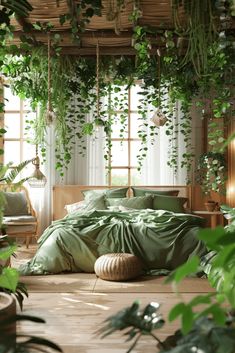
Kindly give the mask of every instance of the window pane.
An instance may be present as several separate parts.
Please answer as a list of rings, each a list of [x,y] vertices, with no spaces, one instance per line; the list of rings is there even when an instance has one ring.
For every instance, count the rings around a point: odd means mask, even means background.
[[[112,169],[111,172],[111,185],[113,186],[128,185],[128,169]]]
[[[35,158],[36,154],[35,149],[35,145],[30,144],[26,142],[23,142],[23,149],[22,153],[23,157],[23,162],[24,160],[28,160],[34,158]]]
[[[4,135],[4,138],[20,138],[20,115],[18,114],[5,113],[4,116],[4,126],[7,131]]]
[[[131,87],[130,104],[130,109],[133,110],[138,110],[139,101],[143,96],[137,93],[141,91],[139,84],[135,86]]]
[[[125,141],[112,141],[112,145],[111,152],[112,156],[111,163],[112,166],[128,166],[128,143]]]
[[[4,98],[7,98],[4,100],[5,108],[4,106],[5,111],[10,110],[19,111],[20,109],[20,98],[14,95],[13,94],[9,88],[4,87]]]
[[[140,152],[139,151],[141,147],[141,141],[131,141],[130,146],[130,166],[134,167],[138,165],[137,156]]]
[[[142,176],[141,172],[136,169],[131,169],[131,185],[143,185]]]
[[[139,117],[141,116],[135,113],[132,113],[130,116],[130,137],[133,138],[138,138],[138,131],[140,128],[141,123],[142,125],[142,121],[137,118],[141,118]]]
[[[16,141],[5,141],[4,144],[4,164],[6,164],[10,162],[13,162],[13,165],[16,165],[20,163],[20,142]]]
[[[112,123],[112,131],[111,138],[127,138],[128,136],[128,116],[123,114],[118,114],[113,125]]]

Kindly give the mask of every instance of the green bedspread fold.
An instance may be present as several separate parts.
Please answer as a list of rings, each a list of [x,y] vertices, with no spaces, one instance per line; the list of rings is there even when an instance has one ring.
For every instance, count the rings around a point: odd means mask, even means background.
[[[100,211],[81,212],[73,213],[60,220],[54,222],[45,231],[38,242],[39,246],[34,258],[20,268],[20,272],[25,275],[40,274],[52,274],[66,271],[73,272],[94,272],[94,263],[99,256],[106,253],[119,252],[125,252],[134,254],[142,260],[145,272],[155,274],[165,274],[174,269],[186,261],[191,256],[195,254],[201,256],[206,253],[206,249],[203,243],[197,239],[197,233],[204,221],[201,217],[187,214],[175,214],[170,212],[159,210],[149,210],[139,210],[124,212],[112,212],[108,210]]]

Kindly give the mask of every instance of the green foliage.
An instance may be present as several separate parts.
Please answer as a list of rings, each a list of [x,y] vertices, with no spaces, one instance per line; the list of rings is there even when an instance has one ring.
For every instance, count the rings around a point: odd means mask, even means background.
[[[225,193],[225,185],[227,178],[227,164],[225,158],[224,153],[216,152],[212,152],[205,153],[200,156],[197,169],[197,181],[200,186],[201,184],[202,191],[206,194],[210,194],[211,191],[213,191],[221,193]]]
[[[15,180],[19,175],[24,168],[29,164],[32,163],[32,160],[28,160],[21,162],[19,165],[12,167],[12,163],[11,162],[6,165],[4,165],[0,164],[0,181],[1,183],[5,183],[9,185],[12,185],[12,190],[16,189],[29,179],[29,177],[25,178],[23,178],[17,182],[15,182]]]
[[[183,322],[183,319],[191,310],[191,325],[198,317],[205,316],[209,314],[217,324],[224,324],[226,320],[225,313],[229,310],[222,305],[224,302],[229,303],[229,308],[235,308],[235,273],[234,269],[235,265],[235,241],[234,243],[235,232],[219,227],[215,229],[204,229],[200,231],[198,236],[205,244],[209,250],[214,251],[213,253],[209,253],[205,259],[203,265],[204,271],[207,273],[209,282],[216,290],[215,294],[195,297],[192,301],[186,304],[182,302],[172,309],[169,315],[171,321],[181,314]],[[200,260],[195,258],[181,266],[173,272],[168,280],[176,284],[191,272],[195,273],[201,270],[201,267],[195,265]],[[193,307],[203,303],[206,304],[205,308],[195,312],[193,311]],[[186,327],[183,326],[183,332],[188,332],[191,328],[190,326]]]
[[[159,340],[152,332],[152,331],[156,329],[160,329],[164,325],[164,321],[158,311],[160,306],[158,303],[153,303],[149,304],[140,312],[140,307],[138,302],[134,302],[131,307],[126,308],[119,312],[117,314],[106,319],[107,324],[97,332],[100,334],[102,334],[101,339],[109,335],[118,330],[125,330],[125,334],[127,337],[127,341],[129,341],[135,338],[135,339],[128,351],[129,352],[133,349],[142,335],[150,335],[155,339],[163,346]]]
[[[22,334],[11,335],[7,329],[14,322],[18,323],[22,321],[26,321],[30,323],[46,323],[43,319],[33,316],[27,315],[16,315],[6,320],[0,320],[0,332],[2,333],[6,332],[2,338],[1,336],[0,351],[2,353],[10,353],[8,352],[16,353],[25,352],[23,353],[40,352],[51,352],[51,350],[59,352],[62,352],[62,349],[58,345],[53,342],[42,337],[35,336],[21,333]]]
[[[16,244],[9,238],[5,234],[5,236],[0,235],[0,261],[1,259],[0,268],[0,291],[10,294],[14,295],[18,302],[22,311],[24,296],[28,297],[28,294],[25,285],[19,281],[19,273],[16,269],[9,266],[9,259],[14,253],[17,248]]]
[[[139,2],[135,1],[130,19],[133,23],[133,46],[136,50],[136,58],[124,57],[100,57],[99,97],[109,101],[105,106],[100,105],[100,112],[97,112],[96,94],[93,92],[96,87],[96,59],[90,57],[76,59],[61,54],[60,35],[53,35],[50,23],[35,23],[34,28],[39,31],[51,32],[53,52],[51,59],[51,91],[52,117],[47,113],[48,89],[47,74],[48,70],[47,49],[27,34],[21,37],[22,43],[18,47],[4,43],[0,52],[1,71],[7,76],[13,79],[12,86],[15,92],[21,97],[30,98],[33,109],[40,107],[40,113],[35,122],[29,120],[28,131],[35,130],[34,142],[41,146],[43,158],[45,159],[46,142],[49,120],[53,117],[56,140],[56,167],[62,176],[72,159],[75,139],[79,139],[79,153],[84,156],[86,152],[85,140],[87,135],[96,133],[97,122],[100,118],[106,135],[106,148],[104,154],[106,161],[111,157],[111,144],[109,140],[113,121],[117,118],[113,112],[118,103],[109,98],[112,82],[116,88],[122,84],[129,88],[135,80],[142,80],[142,98],[138,107],[141,122],[138,135],[141,140],[141,148],[138,154],[138,168],[140,169],[147,154],[147,132],[149,128],[151,141],[157,138],[158,128],[150,124],[147,107],[161,108],[163,114],[167,117],[166,132],[170,140],[168,164],[177,172],[179,152],[174,133],[181,134],[185,145],[185,151],[181,157],[181,167],[187,170],[189,181],[191,177],[191,167],[194,156],[191,144],[191,105],[194,98],[203,118],[207,102],[210,101],[210,116],[208,120],[208,142],[215,153],[225,145],[224,131],[221,127],[221,119],[223,119],[225,128],[234,110],[232,102],[234,86],[231,81],[234,74],[234,53],[232,43],[226,31],[216,32],[213,21],[218,17],[218,9],[208,0],[203,5],[201,0],[194,7],[190,2],[174,0],[173,9],[175,17],[176,29],[172,30],[142,26],[137,23],[142,14]],[[77,3],[67,0],[70,12],[61,16],[61,23],[70,22],[73,35],[77,39],[93,15],[99,15],[102,7],[100,0],[84,0]],[[179,23],[177,16],[180,4],[184,6],[190,20],[184,24]],[[162,50],[158,52],[157,56],[151,55],[151,37],[161,42]],[[119,117],[122,127],[119,135],[122,139],[126,125],[126,109],[122,100],[123,113]],[[122,8],[126,5],[125,1],[117,1],[116,12],[112,10],[115,22]],[[188,41],[188,49],[182,55],[181,39]],[[181,117],[180,121],[176,123],[176,101],[181,103],[178,105]],[[27,55],[21,57],[22,48]],[[87,114],[91,116],[90,121],[86,121]]]
[[[233,353],[235,348],[235,332],[234,327],[232,322],[228,320],[227,327],[223,327],[216,325],[214,321],[209,319],[205,317],[203,317],[196,320],[191,331],[186,335],[180,338],[180,333],[178,332],[170,339],[177,345],[170,349],[165,350],[161,350],[160,353],[190,353],[194,352],[215,353]]]
[[[203,270],[207,273],[210,284],[215,288],[214,292],[198,295],[186,302],[183,300],[176,304],[170,311],[168,316],[169,322],[181,318],[181,328],[172,336],[167,337],[165,341],[161,341],[151,332],[160,327],[149,326],[148,334],[158,340],[158,345],[161,353],[193,353],[195,346],[198,351],[206,353],[213,353],[234,352],[235,348],[234,308],[235,308],[235,242],[234,240],[235,234],[233,223],[235,219],[235,213],[234,209],[227,206],[222,206],[222,210],[230,216],[231,223],[225,229],[221,227],[213,229],[204,229],[199,231],[199,239],[203,241],[207,247],[209,251],[201,263],[199,257],[193,257],[184,264],[171,273],[166,282],[172,282],[174,290],[177,290],[177,286],[183,279],[189,275],[197,273]],[[148,317],[138,314],[139,306],[134,302],[132,306],[107,319],[108,323],[99,333],[105,332],[103,337],[117,330],[122,330],[131,327],[127,334],[135,333],[141,335],[145,320],[152,322]],[[128,351],[129,352],[134,348],[135,342]],[[161,324],[164,324],[161,318]],[[138,321],[142,319],[142,323]]]

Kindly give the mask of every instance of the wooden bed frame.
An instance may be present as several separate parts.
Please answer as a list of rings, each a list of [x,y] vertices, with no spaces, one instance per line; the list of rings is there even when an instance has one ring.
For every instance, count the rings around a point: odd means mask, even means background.
[[[97,186],[75,185],[55,185],[53,188],[53,202],[52,219],[55,220],[59,219],[65,216],[67,213],[65,209],[65,205],[74,203],[80,201],[84,200],[82,192],[83,190],[100,189],[106,189],[128,187],[126,186],[118,186],[114,187],[102,186]],[[188,198],[189,202],[188,201],[188,206],[191,211],[192,207],[192,190],[191,186],[187,186],[183,185],[179,186],[151,186],[137,186],[136,187],[149,189],[166,190],[179,190],[179,196]],[[131,197],[131,189],[129,188],[127,196]]]

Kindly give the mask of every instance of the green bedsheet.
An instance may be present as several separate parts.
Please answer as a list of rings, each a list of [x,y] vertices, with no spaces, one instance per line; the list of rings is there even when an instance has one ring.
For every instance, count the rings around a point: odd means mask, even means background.
[[[73,272],[94,272],[94,262],[100,255],[111,252],[122,252],[133,253],[143,261],[145,273],[162,274],[166,274],[170,271],[186,261],[189,257],[195,254],[201,256],[205,254],[206,250],[204,244],[197,239],[197,232],[202,225],[204,220],[200,217],[186,214],[175,214],[170,212],[159,210],[151,210],[138,210],[126,212],[112,212],[108,210],[100,211],[92,211],[84,213],[79,212],[71,214],[60,220],[54,222],[44,232],[39,241],[39,247],[33,259],[20,268],[20,272],[25,275],[40,274],[49,274],[58,273],[66,271]]]

